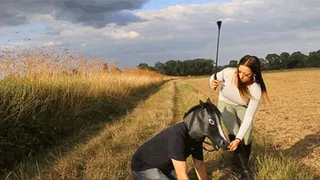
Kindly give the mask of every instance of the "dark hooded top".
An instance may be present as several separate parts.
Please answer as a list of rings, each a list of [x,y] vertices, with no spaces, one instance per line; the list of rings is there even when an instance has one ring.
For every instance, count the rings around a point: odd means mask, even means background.
[[[162,131],[138,148],[132,157],[131,166],[132,171],[139,171],[153,168],[157,168],[165,172],[169,172],[175,169],[174,168],[171,159],[174,159],[180,161],[186,161],[187,157],[190,155],[199,160],[203,160],[202,142],[198,142],[190,137],[186,126],[184,122],[180,122]]]

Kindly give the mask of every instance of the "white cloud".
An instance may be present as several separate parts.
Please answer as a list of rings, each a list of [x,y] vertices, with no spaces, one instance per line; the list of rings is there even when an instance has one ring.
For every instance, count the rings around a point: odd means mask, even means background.
[[[46,46],[53,46],[54,44],[54,42],[47,42],[42,45]]]
[[[104,36],[110,37],[116,39],[136,39],[142,36],[137,32],[135,31],[127,31],[120,29],[115,29],[117,30],[113,30],[108,32],[103,33]]]
[[[51,42],[47,42],[42,45],[47,46],[53,46],[60,45],[63,43],[60,41],[55,42],[49,41]]]
[[[221,20],[224,22],[231,22],[236,20],[232,18],[231,18],[225,18]]]

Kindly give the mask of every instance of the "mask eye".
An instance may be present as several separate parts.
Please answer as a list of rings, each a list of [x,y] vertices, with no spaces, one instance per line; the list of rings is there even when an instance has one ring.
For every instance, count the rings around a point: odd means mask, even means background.
[[[209,121],[209,124],[214,125],[215,125],[215,121],[212,119],[207,120]]]

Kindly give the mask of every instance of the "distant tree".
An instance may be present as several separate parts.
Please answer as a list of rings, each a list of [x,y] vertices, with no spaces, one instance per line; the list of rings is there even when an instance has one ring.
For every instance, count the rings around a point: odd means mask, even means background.
[[[280,59],[278,54],[274,53],[270,54],[268,54],[265,59],[266,59],[266,60],[268,63],[270,67],[270,69],[274,70],[276,69],[280,69]]]
[[[309,58],[310,66],[313,67],[320,67],[320,50],[316,51],[314,51],[309,53]]]
[[[184,61],[185,74],[188,75],[194,75],[196,74],[195,63],[193,60],[188,60]]]
[[[157,72],[163,74],[167,73],[165,71],[165,64],[158,61],[159,62],[156,62],[154,67]]]
[[[261,68],[262,72],[264,70],[269,70],[270,68],[268,61],[263,58],[259,58],[261,64]]]
[[[154,67],[150,66],[145,63],[140,63],[137,68],[143,69],[147,69],[159,72],[160,73],[168,75],[180,76],[209,75],[216,73],[227,67],[236,67],[239,61],[235,60],[232,60],[226,65],[221,66],[215,67],[215,62],[210,59],[199,58],[191,60],[170,60],[164,63],[156,62]],[[267,54],[266,58],[259,58],[261,63],[261,70],[273,70],[290,68],[313,67],[320,67],[320,50],[317,51],[311,52],[310,51],[309,56],[304,54],[299,51],[292,53],[291,55],[287,52],[283,52],[279,55],[275,53]],[[114,69],[112,65],[111,63],[111,69]],[[105,66],[109,69],[110,67]]]
[[[166,62],[165,65],[165,71],[167,75],[175,75],[176,69],[176,61],[174,60],[170,60]]]
[[[288,67],[288,65],[290,61],[290,54],[287,52],[282,52],[279,57],[280,63],[280,67],[283,69],[287,69]]]
[[[157,71],[155,67],[151,66],[149,66],[148,70],[153,71]]]
[[[236,67],[238,63],[238,61],[236,60],[231,60],[229,63],[228,67]]]
[[[149,65],[146,63],[140,63],[137,67],[137,68],[142,69],[149,69]]]
[[[194,73],[192,74],[197,75],[208,75],[212,73],[213,68],[212,63],[213,65],[213,60],[209,59],[197,58],[199,59],[195,59],[191,61],[194,63],[192,63],[194,67]]]
[[[307,56],[299,51],[295,52],[290,55],[289,61],[290,61],[288,65],[288,68],[299,68],[306,67],[308,66],[307,59],[308,61],[308,56]]]
[[[212,65],[214,61],[210,59],[206,59],[205,61],[204,68],[204,73],[205,75],[209,75],[212,74],[213,66]]]
[[[185,70],[183,65],[183,61],[178,60],[177,62],[176,60],[175,71],[175,75],[180,76],[184,76]]]

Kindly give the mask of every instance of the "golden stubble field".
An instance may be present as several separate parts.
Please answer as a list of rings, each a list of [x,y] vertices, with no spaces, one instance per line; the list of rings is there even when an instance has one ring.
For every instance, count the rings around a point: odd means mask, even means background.
[[[271,105],[263,104],[259,110],[255,119],[254,125],[256,129],[256,134],[270,139],[278,149],[287,155],[298,158],[300,161],[314,169],[319,175],[320,173],[320,119],[320,69],[314,69],[310,70],[306,70],[265,74],[264,75],[269,93]]]
[[[283,154],[297,159],[311,168],[318,174],[320,175],[320,94],[320,69],[307,69],[303,70],[285,71],[280,72],[264,73],[263,75],[267,88],[268,93],[271,103],[262,103],[254,119],[254,131],[255,135],[266,139],[273,144],[275,149]],[[209,77],[203,78],[191,78],[185,81],[194,88],[202,98],[210,97],[215,102],[217,103],[218,91],[213,91],[209,86]]]

